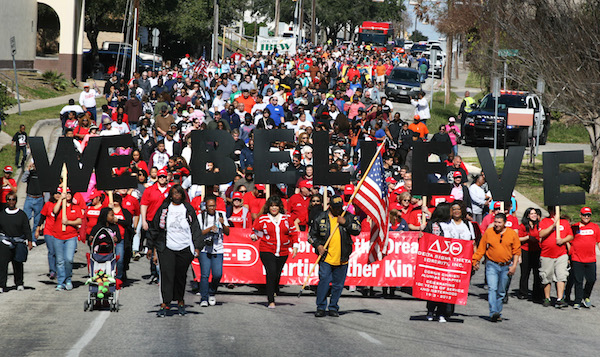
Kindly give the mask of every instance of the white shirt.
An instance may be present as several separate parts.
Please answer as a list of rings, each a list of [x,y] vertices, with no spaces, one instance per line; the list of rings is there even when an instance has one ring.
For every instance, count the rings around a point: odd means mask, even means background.
[[[100,132],[100,136],[107,136],[116,135],[120,135],[120,132],[118,128],[114,126],[114,123],[112,123],[110,129],[103,130]]]
[[[424,119],[426,120],[431,118],[427,100],[424,98],[421,99],[417,100],[411,99],[411,103],[415,108],[415,115],[419,115],[422,121]]]
[[[216,97],[213,101],[211,108],[209,110],[210,112],[215,113],[215,106],[219,112],[224,110],[225,108],[224,106],[225,102],[226,101],[221,98]]]
[[[473,230],[473,226],[463,221],[459,225],[452,219],[447,225],[442,228],[444,231],[444,236],[446,237],[464,240],[471,240],[475,239],[475,235]],[[446,232],[447,229],[450,232]]]
[[[483,207],[485,203],[485,192],[482,187],[475,184],[472,184],[469,188],[470,197],[472,202],[472,206],[471,206],[473,214],[483,214]]]
[[[229,226],[227,218],[226,213],[221,211],[216,211],[214,216],[201,212],[198,216],[199,223],[202,230],[206,229],[215,225],[218,229],[218,233],[213,241],[213,246],[205,246],[202,251],[207,253],[214,254],[224,254],[223,243],[223,226]],[[223,217],[224,221],[222,226],[218,217]],[[204,217],[206,217],[206,221],[203,221]]]
[[[168,205],[168,210],[166,226],[166,247],[174,251],[180,251],[188,247],[190,247],[192,254],[194,253],[194,246],[193,246],[191,230],[186,215],[187,213],[185,205],[182,204],[176,205],[172,203]]]
[[[127,123],[123,122],[120,124],[116,123],[118,122],[113,122],[111,125],[111,129],[114,128],[116,128],[119,132],[119,134],[125,134],[130,132],[130,129]]]
[[[75,111],[77,113],[83,113],[83,110],[81,106],[79,105],[67,105],[63,107],[60,112],[61,115],[67,112]]]
[[[96,97],[98,97],[101,95],[94,89],[90,88],[88,92],[84,90],[80,95],[79,100],[79,104],[84,107],[89,108],[95,107],[96,105]]]

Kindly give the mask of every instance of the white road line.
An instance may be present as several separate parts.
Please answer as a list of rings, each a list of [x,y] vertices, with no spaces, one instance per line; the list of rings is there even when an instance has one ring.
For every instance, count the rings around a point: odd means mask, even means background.
[[[382,342],[374,338],[367,333],[365,332],[359,332],[361,331],[357,332],[359,335],[368,341],[374,344],[382,345]]]
[[[69,357],[77,357],[80,353],[96,335],[99,332],[103,325],[110,315],[110,312],[106,311],[102,311],[104,312],[99,312],[97,317],[93,321],[89,329],[85,333],[75,344],[69,351],[66,356]]]

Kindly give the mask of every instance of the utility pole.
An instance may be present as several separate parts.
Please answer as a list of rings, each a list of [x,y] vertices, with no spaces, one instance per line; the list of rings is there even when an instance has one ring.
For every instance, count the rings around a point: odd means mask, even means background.
[[[311,9],[311,41],[313,45],[316,44],[316,0],[312,0]]]
[[[213,9],[213,41],[211,53],[211,58],[214,62],[218,62],[218,45],[219,23],[219,5],[218,0],[214,0]]]
[[[280,0],[275,0],[275,27],[274,31],[275,33],[275,37],[278,37],[279,35],[279,30],[280,12]]]
[[[131,66],[130,77],[133,78],[135,71],[136,73],[137,63],[138,44],[139,28],[139,0],[134,0],[134,21],[133,36],[131,56]]]

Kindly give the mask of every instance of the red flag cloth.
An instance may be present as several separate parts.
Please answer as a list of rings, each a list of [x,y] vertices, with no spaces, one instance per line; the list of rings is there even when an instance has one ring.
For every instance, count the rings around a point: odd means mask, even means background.
[[[388,201],[388,188],[385,179],[381,155],[378,156],[368,173],[363,183],[359,189],[353,202],[358,207],[370,217],[372,221],[370,233],[371,233],[370,240],[369,263],[371,263],[382,260],[385,256],[387,248],[388,240],[389,206]]]
[[[473,255],[473,241],[440,237],[429,233],[425,233],[419,240],[419,247],[415,269],[413,288],[413,296],[425,300],[462,305],[466,305],[469,287],[472,264],[471,260]]]
[[[196,62],[193,68],[193,70],[195,73],[202,74],[205,76],[209,75],[208,74],[208,66],[206,61],[204,57],[200,57]]]

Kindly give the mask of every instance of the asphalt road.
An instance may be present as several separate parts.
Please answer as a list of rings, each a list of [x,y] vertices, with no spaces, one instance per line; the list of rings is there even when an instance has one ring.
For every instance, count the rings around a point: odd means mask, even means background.
[[[186,298],[189,313],[184,318],[176,315],[161,319],[155,317],[159,301],[158,285],[150,285],[142,276],[148,274],[148,263],[145,259],[132,263],[129,275],[134,284],[122,290],[120,312],[97,311],[83,312],[83,303],[87,296],[87,287],[83,285],[86,273],[84,247],[80,243],[74,273],[75,290],[54,292],[54,283],[47,278],[46,248],[42,245],[32,251],[25,267],[25,292],[12,289],[0,295],[0,345],[5,356],[106,356],[113,355],[126,356],[149,355],[193,356],[255,356],[306,355],[329,356],[370,355],[378,356],[407,355],[451,356],[456,355],[524,355],[538,356],[571,355],[596,355],[600,345],[597,325],[600,318],[600,308],[576,310],[570,308],[561,310],[511,298],[504,311],[505,322],[497,323],[488,322],[488,309],[482,273],[478,272],[473,278],[467,306],[456,306],[456,316],[447,324],[425,321],[425,302],[414,299],[407,292],[397,292],[395,298],[384,299],[379,296],[364,299],[359,293],[345,291],[340,302],[341,314],[339,318],[326,317],[318,319],[312,316],[315,309],[315,294],[307,290],[301,298],[297,298],[298,286],[284,287],[275,310],[266,309],[266,298],[250,287],[220,288],[217,306],[204,308],[199,307],[199,298],[188,291]],[[600,297],[597,287],[592,296],[594,301]],[[517,286],[516,276],[511,286]]]

